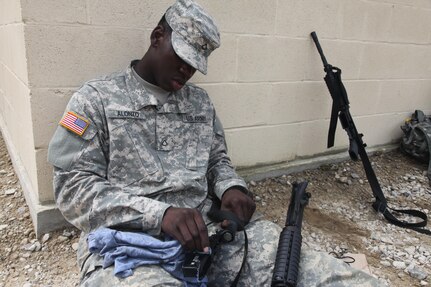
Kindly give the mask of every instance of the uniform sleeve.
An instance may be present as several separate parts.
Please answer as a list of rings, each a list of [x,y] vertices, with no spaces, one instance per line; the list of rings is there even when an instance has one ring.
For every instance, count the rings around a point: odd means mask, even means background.
[[[153,235],[159,234],[164,213],[170,205],[145,197],[135,188],[120,187],[111,184],[107,178],[107,170],[109,162],[109,149],[106,138],[107,132],[104,114],[100,107],[102,106],[95,90],[89,89],[75,93],[68,105],[66,112],[71,111],[89,120],[89,126],[82,136],[77,135],[62,126],[58,127],[50,143],[48,153],[48,161],[54,165],[54,190],[56,203],[65,218],[79,229],[87,232],[103,226],[108,227],[117,227],[136,228]]]
[[[246,193],[249,193],[245,182],[235,171],[230,159],[227,154],[227,148],[223,128],[221,123],[217,116],[214,117],[214,125],[213,140],[211,148],[207,173],[208,184],[209,186],[209,191],[215,194],[220,200],[226,190],[232,187],[237,187]]]

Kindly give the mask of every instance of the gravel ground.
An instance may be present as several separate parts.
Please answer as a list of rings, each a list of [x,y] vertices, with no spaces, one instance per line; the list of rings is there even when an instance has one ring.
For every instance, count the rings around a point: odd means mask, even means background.
[[[431,237],[390,225],[372,210],[371,204],[373,197],[360,163],[348,161],[337,164],[326,165],[316,169],[248,183],[256,196],[258,210],[268,218],[283,227],[293,182],[305,180],[310,181],[307,190],[312,195],[310,202],[305,211],[303,227],[303,248],[336,253],[362,253],[366,255],[371,273],[388,286],[428,286],[431,281]],[[7,286],[77,286],[79,270],[76,265],[75,251],[79,232],[72,228],[49,233],[36,238],[32,226],[28,208],[23,197],[22,190],[14,171],[2,138],[0,140],[0,287]],[[370,159],[390,205],[401,208],[420,208],[430,216],[431,204],[431,188],[425,175],[426,165],[416,162],[397,151],[373,155]]]

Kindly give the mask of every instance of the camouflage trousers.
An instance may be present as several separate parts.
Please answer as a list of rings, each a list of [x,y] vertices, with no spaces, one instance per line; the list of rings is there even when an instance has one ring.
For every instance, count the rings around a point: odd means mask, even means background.
[[[278,242],[279,235],[282,230],[279,226],[271,222],[254,217],[246,227],[246,231],[248,239],[248,253],[245,264],[241,273],[238,286],[270,286]],[[364,272],[352,268],[342,261],[324,253],[306,251],[304,247],[301,253],[300,269],[298,287],[321,286],[361,286],[368,287],[381,286],[378,280]],[[133,275],[123,279],[118,278],[113,275],[113,266],[103,269],[102,265],[103,259],[98,255],[92,254],[81,267],[81,286],[165,286],[183,286],[182,282],[173,277],[159,266],[152,265],[142,266],[135,269]],[[243,232],[237,232],[234,242],[222,244],[214,256],[212,264],[207,274],[209,282],[207,286],[230,286],[239,271],[244,255],[244,242],[245,238]],[[219,228],[216,224],[209,224],[208,229],[210,236]]]

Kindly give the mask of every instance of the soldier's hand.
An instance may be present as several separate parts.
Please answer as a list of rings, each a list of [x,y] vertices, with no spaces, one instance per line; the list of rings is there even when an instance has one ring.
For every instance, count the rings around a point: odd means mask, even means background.
[[[198,250],[201,251],[206,251],[205,247],[209,247],[209,241],[207,228],[200,212],[196,209],[171,207],[167,209],[163,218],[161,228],[163,232],[178,240],[184,248],[190,251]]]
[[[221,201],[221,210],[227,210],[234,213],[241,220],[246,224],[248,223],[256,209],[255,201],[252,198],[236,188],[231,188],[226,191],[223,195]],[[229,222],[226,220],[220,225],[224,228],[228,226]]]

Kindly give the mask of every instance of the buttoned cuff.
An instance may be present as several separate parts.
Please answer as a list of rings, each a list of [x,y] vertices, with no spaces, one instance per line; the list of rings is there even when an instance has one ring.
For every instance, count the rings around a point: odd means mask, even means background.
[[[249,194],[250,193],[244,180],[243,180],[239,178],[235,178],[237,179],[232,179],[224,180],[217,182],[215,186],[214,191],[217,197],[221,200],[221,199],[223,195],[229,188],[234,187],[239,187],[240,190],[247,194]]]
[[[171,205],[161,202],[160,202],[156,205],[150,207],[151,211],[144,214],[143,215],[142,221],[143,231],[150,235],[155,236],[157,236],[161,234],[161,229],[163,218],[167,209],[172,206]]]

